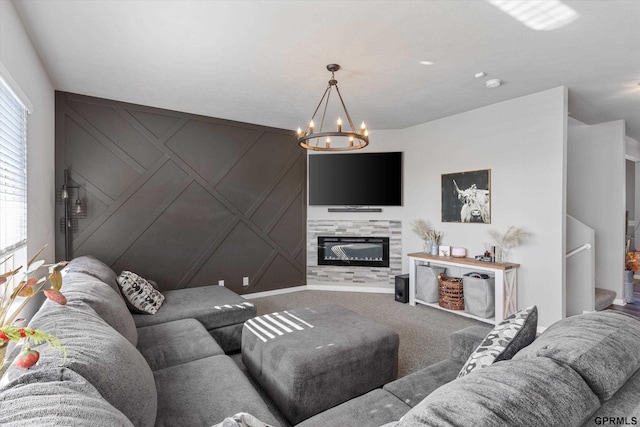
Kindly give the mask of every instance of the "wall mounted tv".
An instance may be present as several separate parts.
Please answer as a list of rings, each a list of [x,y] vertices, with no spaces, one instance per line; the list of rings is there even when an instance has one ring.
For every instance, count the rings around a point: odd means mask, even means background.
[[[328,154],[309,155],[308,181],[309,187],[309,206],[402,206],[402,152],[380,152],[378,153]]]

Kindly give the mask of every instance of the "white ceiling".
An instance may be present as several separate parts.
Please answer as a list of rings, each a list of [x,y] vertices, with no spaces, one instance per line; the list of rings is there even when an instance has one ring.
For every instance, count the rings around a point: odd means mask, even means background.
[[[354,122],[366,120],[370,130],[403,128],[513,98],[564,85],[569,88],[569,115],[590,124],[624,118],[629,136],[640,141],[640,0],[564,1],[579,14],[572,23],[552,31],[533,31],[483,0],[380,1],[328,1],[82,0],[13,0],[56,89],[64,91],[293,130],[310,118],[331,75],[324,66],[337,62],[343,68],[335,75]],[[495,89],[487,89],[483,83],[490,78],[502,78],[504,85]],[[418,63],[424,59],[435,63],[429,67]],[[485,78],[473,78],[480,71],[487,73]]]

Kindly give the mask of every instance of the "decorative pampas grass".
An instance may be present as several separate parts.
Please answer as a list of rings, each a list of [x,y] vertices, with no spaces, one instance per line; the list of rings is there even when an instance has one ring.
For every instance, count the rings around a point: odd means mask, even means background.
[[[500,233],[494,230],[489,230],[489,233],[498,247],[499,247],[503,250],[507,250],[517,246],[526,238],[531,235],[523,229],[515,226],[510,226],[504,234],[500,234]]]
[[[411,222],[413,232],[414,232],[427,242],[432,243],[439,244],[442,237],[443,233],[431,228],[428,222],[418,219]]]
[[[421,219],[411,221],[412,231],[415,233],[423,239],[426,239],[427,234],[430,230],[431,229],[429,223]]]

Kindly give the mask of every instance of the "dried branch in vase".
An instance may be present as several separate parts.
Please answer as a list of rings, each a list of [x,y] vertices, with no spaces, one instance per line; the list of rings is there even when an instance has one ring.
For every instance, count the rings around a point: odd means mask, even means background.
[[[422,238],[426,240],[427,238],[427,234],[430,230],[431,229],[430,225],[426,221],[419,219],[417,220],[412,221],[411,226],[412,224],[412,231]]]
[[[432,243],[438,245],[442,237],[443,233],[431,228],[428,222],[420,219],[419,220],[415,220],[411,222],[412,227],[412,231],[415,233],[427,242]]]
[[[489,233],[494,240],[497,246],[503,249],[509,249],[518,246],[525,238],[530,236],[531,234],[518,227],[510,226],[504,234],[500,234],[500,233],[494,230],[490,230]]]

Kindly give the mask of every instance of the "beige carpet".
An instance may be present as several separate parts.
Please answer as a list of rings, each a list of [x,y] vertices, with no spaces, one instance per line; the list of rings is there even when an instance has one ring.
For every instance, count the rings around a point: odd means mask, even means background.
[[[400,335],[399,358],[399,377],[407,375],[448,357],[449,342],[448,338],[451,333],[468,326],[480,324],[487,327],[487,331],[491,330],[491,325],[423,305],[412,306],[394,301],[393,294],[376,294],[353,292],[310,291],[306,290],[273,296],[256,298],[250,301],[257,305],[258,315],[300,307],[331,303],[339,304],[364,316],[384,324],[396,331]]]

